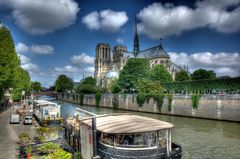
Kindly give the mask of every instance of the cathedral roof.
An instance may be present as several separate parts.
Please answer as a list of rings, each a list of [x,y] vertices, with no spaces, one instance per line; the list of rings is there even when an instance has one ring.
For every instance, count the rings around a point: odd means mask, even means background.
[[[160,57],[161,59],[161,57],[164,58],[170,58],[170,57],[167,53],[163,48],[162,45],[160,45],[144,50],[140,51],[138,55],[137,54],[137,58],[156,58]]]

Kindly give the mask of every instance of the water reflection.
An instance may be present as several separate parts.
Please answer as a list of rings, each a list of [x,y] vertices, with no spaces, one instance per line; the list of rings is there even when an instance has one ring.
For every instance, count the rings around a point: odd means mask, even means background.
[[[219,121],[188,118],[171,116],[154,114],[133,112],[130,113],[139,115],[153,118],[173,123],[175,127],[172,134],[173,136],[173,141],[177,143],[182,145],[183,149],[183,158],[196,159],[208,158],[215,159],[223,158],[228,159],[235,159],[239,158],[240,154],[240,124],[238,123],[225,122]],[[65,119],[68,115],[72,115],[76,113],[75,108],[79,108],[84,109],[97,114],[100,114],[128,112],[128,111],[108,109],[104,108],[99,108],[88,106],[80,106],[75,104],[59,101],[55,101],[62,106],[62,115]]]

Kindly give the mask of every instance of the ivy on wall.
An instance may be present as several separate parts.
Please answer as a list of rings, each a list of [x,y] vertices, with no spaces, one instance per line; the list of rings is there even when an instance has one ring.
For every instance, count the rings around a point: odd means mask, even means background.
[[[101,95],[103,95],[99,92],[97,92],[95,98],[96,102],[96,106],[99,106],[101,98]]]
[[[192,105],[193,109],[197,109],[198,107],[199,101],[201,97],[201,95],[199,94],[192,94],[191,98],[192,102]]]
[[[79,95],[80,99],[80,105],[83,105],[84,95],[84,93],[80,93]]]
[[[157,104],[159,111],[160,113],[161,111],[161,110],[164,100],[165,95],[163,94],[157,94],[159,95],[155,95],[153,96],[154,100]]]
[[[167,95],[168,99],[168,110],[169,112],[172,111],[172,105],[173,95],[171,94],[169,94]]]

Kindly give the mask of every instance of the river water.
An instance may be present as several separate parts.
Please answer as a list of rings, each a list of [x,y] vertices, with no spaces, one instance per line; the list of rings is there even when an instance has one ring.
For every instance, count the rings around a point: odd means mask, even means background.
[[[131,112],[131,113],[156,119],[169,122],[175,126],[172,132],[172,138],[173,142],[181,145],[183,149],[183,158],[186,159],[240,159],[240,123],[236,123],[220,121],[200,119],[180,117],[165,115],[152,114],[148,113]],[[66,102],[60,101],[55,101],[61,105],[62,115],[65,119],[68,115],[72,115],[77,112],[75,108],[79,108],[84,109],[97,114],[101,114],[121,112],[127,112],[129,111],[115,110],[111,109],[88,106],[81,106],[74,104]]]

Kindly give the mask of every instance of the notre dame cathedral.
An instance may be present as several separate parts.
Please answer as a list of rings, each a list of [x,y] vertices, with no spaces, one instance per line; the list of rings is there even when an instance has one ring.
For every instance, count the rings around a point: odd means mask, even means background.
[[[172,62],[171,61],[170,57],[164,49],[162,45],[162,41],[159,45],[143,50],[139,50],[139,41],[137,28],[136,23],[136,19],[135,21],[134,46],[133,52],[128,51],[126,46],[120,45],[115,46],[112,51],[109,44],[105,43],[98,43],[96,47],[95,72],[94,76],[97,80],[97,85],[100,86],[107,88],[110,84],[112,80],[118,78],[120,72],[123,68],[129,58],[144,58],[148,60],[151,68],[155,66],[156,65],[162,65],[167,69],[174,79],[176,73],[182,70],[184,70],[188,71],[188,70],[187,66],[181,67],[177,65]]]

